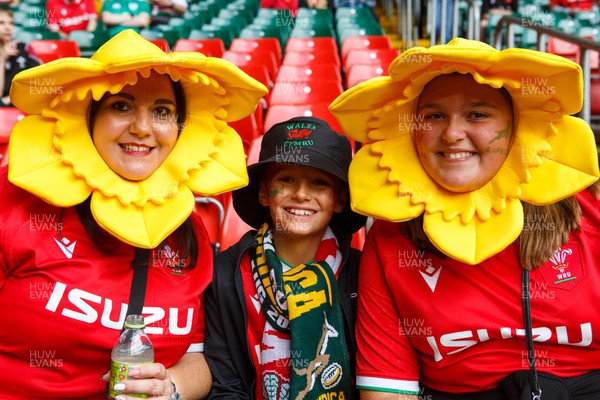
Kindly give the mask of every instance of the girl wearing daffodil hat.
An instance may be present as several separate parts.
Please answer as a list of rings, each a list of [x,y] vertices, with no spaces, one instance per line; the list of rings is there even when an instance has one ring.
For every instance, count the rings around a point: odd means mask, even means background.
[[[202,293],[212,278],[212,248],[201,219],[193,212],[196,194],[210,197],[248,184],[242,140],[227,124],[251,114],[267,89],[230,63],[196,53],[165,53],[130,29],[114,36],[90,58],[65,58],[22,72],[12,81],[11,100],[28,115],[13,128],[9,148],[9,166],[0,171],[0,197],[3,203],[0,213],[0,323],[4,328],[0,334],[0,365],[3,399],[38,398],[105,398],[105,382],[100,378],[109,368],[112,348],[134,302],[146,318],[146,330],[155,348],[155,363],[135,368],[118,388],[121,393],[141,393],[162,398],[201,398],[210,390],[210,375],[202,354],[204,325]],[[133,275],[134,267],[146,272],[147,278]],[[135,285],[137,295],[137,301],[129,295]]]
[[[581,119],[571,116],[580,110],[582,101],[581,68],[575,63],[551,54],[521,49],[497,50],[481,42],[454,38],[449,44],[404,51],[389,67],[389,77],[374,78],[343,93],[329,106],[347,135],[364,144],[351,163],[349,177],[352,209],[378,219],[369,231],[361,261],[357,326],[357,383],[364,399],[417,399],[421,393],[429,399],[530,399],[542,389],[544,399],[578,398],[580,392],[599,397],[600,341],[600,317],[593,305],[600,301],[600,195],[597,151],[590,127]],[[568,386],[572,397],[559,397]],[[548,384],[557,381],[562,390]]]

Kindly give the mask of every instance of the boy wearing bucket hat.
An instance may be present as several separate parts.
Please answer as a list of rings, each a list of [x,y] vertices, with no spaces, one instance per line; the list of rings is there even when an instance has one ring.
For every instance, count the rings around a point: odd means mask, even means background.
[[[264,135],[258,163],[248,166],[250,185],[233,192],[233,204],[236,211],[245,222],[257,230],[247,232],[237,244],[216,257],[214,281],[205,294],[207,326],[206,335],[206,356],[213,375],[213,386],[210,398],[237,398],[316,399],[322,396],[347,399],[356,398],[353,387],[354,317],[355,292],[359,251],[350,247],[351,236],[364,225],[366,218],[351,211],[348,204],[347,189],[347,169],[352,157],[351,145],[347,138],[333,131],[325,121],[311,117],[297,117],[275,125]]]
[[[126,380],[109,389],[119,392],[119,400],[126,394],[145,394],[157,398],[202,398],[210,389],[210,373],[202,356],[204,322],[202,294],[212,278],[212,248],[202,221],[194,212],[194,193],[213,195],[247,185],[247,176],[242,140],[227,123],[251,114],[267,89],[226,61],[206,57],[199,53],[166,53],[131,30],[121,32],[103,45],[91,58],[64,58],[23,72],[15,77],[10,93],[14,103],[28,115],[14,127],[10,140],[8,169],[0,169],[0,272],[0,376],[2,399],[45,398],[106,399],[106,384],[100,378],[110,366],[111,350],[120,334],[127,313],[143,314],[155,352],[154,363],[134,367]]]
[[[600,315],[594,309],[600,298],[600,195],[597,151],[590,127],[583,120],[571,116],[580,110],[582,99],[581,68],[575,63],[554,55],[521,49],[497,50],[481,42],[455,39],[445,45],[408,49],[390,65],[389,77],[376,78],[354,87],[340,96],[329,106],[347,135],[364,144],[351,163],[349,177],[353,210],[378,218],[370,229],[361,260],[357,325],[357,383],[363,399],[453,399],[502,400],[531,399],[543,392],[542,399],[589,399],[599,397],[600,341]]]

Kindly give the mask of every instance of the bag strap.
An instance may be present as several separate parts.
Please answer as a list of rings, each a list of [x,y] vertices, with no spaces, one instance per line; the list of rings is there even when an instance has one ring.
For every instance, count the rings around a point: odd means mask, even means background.
[[[129,300],[125,320],[128,315],[138,314],[142,314],[145,297],[150,253],[149,249],[136,248],[133,262],[132,262],[134,271],[133,272]],[[109,382],[107,382],[105,391],[106,395],[106,400],[110,400],[109,393]],[[121,332],[125,329],[123,325]]]
[[[534,349],[534,344],[532,336],[532,322],[531,315],[530,292],[530,275],[529,270],[523,269],[522,276],[522,290],[523,312],[528,361],[530,369],[530,382],[532,390],[532,400],[541,400],[542,391],[540,386],[536,368],[536,363]]]
[[[136,248],[133,263],[134,270],[132,279],[128,306],[126,316],[136,314],[142,314],[143,307],[145,298],[150,251],[149,249]]]

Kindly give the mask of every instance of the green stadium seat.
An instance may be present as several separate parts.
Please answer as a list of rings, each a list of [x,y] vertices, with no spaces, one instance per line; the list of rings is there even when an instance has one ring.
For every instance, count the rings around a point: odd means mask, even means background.
[[[180,17],[170,17],[168,24],[169,29],[160,29],[163,30],[176,30],[178,37],[185,38],[189,36],[189,34],[194,26],[194,22],[184,18]]]
[[[51,39],[56,40],[61,39],[60,34],[46,29],[34,29],[20,28],[13,36],[15,40],[25,43],[28,43],[34,40]]]
[[[315,26],[307,28],[302,28],[297,26],[290,32],[290,38],[303,38],[326,37],[335,37],[335,33],[334,33],[333,29],[327,26]]]
[[[158,25],[153,29],[141,29],[140,35],[146,39],[150,40],[165,39],[170,47],[173,47],[179,38],[178,32],[170,27],[169,25]]]
[[[109,38],[109,36],[107,32],[103,30],[96,30],[95,32],[91,32],[84,30],[76,30],[70,32],[68,36],[68,40],[74,41],[78,44],[82,57],[88,57],[95,53],[97,49],[105,43]]]
[[[281,29],[276,27],[271,27],[257,26],[252,24],[245,27],[241,32],[239,36],[241,38],[247,39],[268,38],[276,38],[279,40],[281,48],[285,48],[285,45],[289,36],[286,30]]]

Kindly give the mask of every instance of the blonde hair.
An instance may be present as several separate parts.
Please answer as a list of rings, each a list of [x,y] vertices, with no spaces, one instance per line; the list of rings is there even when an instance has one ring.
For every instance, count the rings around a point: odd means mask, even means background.
[[[551,258],[553,253],[568,241],[570,233],[574,230],[579,229],[581,220],[581,209],[575,197],[570,197],[547,206],[537,206],[523,202],[524,222],[524,228],[517,240],[519,248],[519,258],[520,264],[523,269],[531,270],[540,266]],[[402,228],[409,241],[417,248],[439,256],[446,257],[430,242],[423,229],[423,214],[416,218],[402,223]],[[587,189],[595,198],[600,199],[600,180]]]

